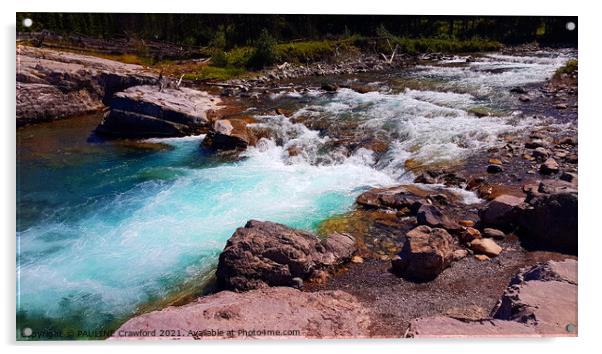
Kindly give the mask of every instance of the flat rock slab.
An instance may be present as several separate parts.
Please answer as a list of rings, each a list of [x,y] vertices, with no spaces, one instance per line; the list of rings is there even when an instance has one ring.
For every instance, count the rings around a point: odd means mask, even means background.
[[[205,92],[187,88],[166,88],[162,89],[157,85],[143,85],[129,88],[122,92],[116,93],[111,100],[110,105],[111,110],[97,128],[98,133],[111,136],[133,138],[183,136],[202,132],[209,127],[208,111],[219,109],[218,104],[222,101],[217,97]]]
[[[98,110],[103,107],[103,100],[116,92],[131,86],[151,83],[156,80],[157,75],[141,66],[114,61],[97,57],[19,45],[17,49],[16,99],[17,103],[16,112],[17,126],[83,114]]]
[[[518,322],[492,319],[489,320],[465,321],[443,316],[433,316],[429,317],[419,318],[411,322],[407,335],[408,337],[417,338],[456,338],[503,337],[511,337],[540,336],[534,328]]]
[[[493,312],[493,318],[461,320],[447,316],[431,316],[418,318],[412,321],[406,336],[420,338],[445,337],[481,337],[576,336],[578,328],[577,315],[577,260],[568,259],[560,262],[549,261],[521,271],[512,280]]]
[[[525,271],[520,272],[512,281],[510,286],[506,290],[494,314],[495,318],[520,322],[534,326],[538,332],[546,335],[559,336],[576,335],[578,326],[577,307],[578,300],[577,269],[577,261],[570,259],[560,262],[552,261],[537,265]]]
[[[332,338],[355,338],[368,337],[371,321],[368,313],[354,296],[342,291],[302,292],[293,288],[275,287],[240,293],[224,291],[208,296],[199,298],[196,302],[180,307],[172,307],[138,316],[129,320],[114,332],[112,339],[221,339],[225,338],[248,339],[275,339]],[[162,337],[161,330],[168,330]]]

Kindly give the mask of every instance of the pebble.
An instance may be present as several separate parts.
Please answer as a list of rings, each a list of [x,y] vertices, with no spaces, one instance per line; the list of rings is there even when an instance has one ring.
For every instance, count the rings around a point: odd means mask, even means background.
[[[361,257],[356,255],[357,256],[353,256],[351,260],[352,263],[356,263],[357,264],[365,262],[363,261],[365,260]]]
[[[503,168],[500,165],[496,164],[492,164],[487,166],[487,172],[490,173],[498,173],[503,172]]]

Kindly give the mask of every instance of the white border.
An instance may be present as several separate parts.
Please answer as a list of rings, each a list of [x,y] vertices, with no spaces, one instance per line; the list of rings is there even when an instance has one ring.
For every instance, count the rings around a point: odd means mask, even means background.
[[[2,129],[2,198],[1,212],[3,231],[3,264],[1,297],[3,306],[1,326],[2,344],[8,351],[58,353],[85,351],[95,353],[131,351],[133,345],[145,345],[141,349],[148,353],[162,353],[168,350],[191,352],[240,351],[263,354],[291,349],[299,351],[331,350],[335,349],[350,353],[390,350],[413,352],[464,353],[472,351],[491,353],[527,353],[531,352],[570,353],[583,349],[591,349],[597,344],[601,304],[599,300],[600,256],[602,234],[600,230],[600,185],[602,177],[601,170],[600,136],[602,132],[601,87],[600,18],[594,2],[560,1],[556,0],[538,1],[513,0],[481,1],[460,0],[438,1],[389,2],[378,0],[356,2],[315,0],[287,1],[280,0],[260,1],[231,0],[218,2],[196,1],[103,0],[95,3],[78,0],[36,0],[16,1],[4,0],[2,4],[2,47],[3,91],[0,99],[4,114],[0,118]],[[487,340],[365,340],[271,342],[141,343],[15,343],[15,240],[15,97],[15,57],[14,44],[16,11],[128,12],[257,13],[315,13],[483,15],[579,15],[579,134],[580,180],[581,200],[579,208],[580,217],[579,296],[579,338]]]

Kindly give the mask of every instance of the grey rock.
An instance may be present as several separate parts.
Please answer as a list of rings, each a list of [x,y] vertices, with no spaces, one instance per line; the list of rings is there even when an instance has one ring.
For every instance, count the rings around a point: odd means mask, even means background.
[[[97,133],[114,137],[131,138],[154,137],[171,137],[184,136],[202,132],[209,127],[208,112],[218,109],[219,98],[213,96],[208,93],[187,88],[167,88],[161,89],[157,86],[145,85],[127,88],[124,92],[116,93],[111,100],[110,106],[111,110],[96,129]]]
[[[156,81],[157,75],[138,65],[127,64],[96,57],[52,50],[18,45],[17,50],[17,59],[16,112],[17,126],[75,116],[100,110],[115,92],[120,91],[132,86],[147,84]]]

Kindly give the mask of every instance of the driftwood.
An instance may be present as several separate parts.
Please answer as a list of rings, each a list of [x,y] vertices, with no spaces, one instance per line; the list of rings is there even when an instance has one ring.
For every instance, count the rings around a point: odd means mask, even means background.
[[[389,40],[390,39],[386,39],[388,45],[392,52],[390,57],[387,57],[384,53],[380,53],[381,55],[384,59],[386,61],[390,64],[393,62],[395,55],[396,55],[399,48],[399,44],[396,44],[395,48],[393,48]]]

